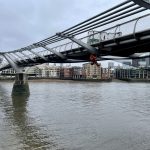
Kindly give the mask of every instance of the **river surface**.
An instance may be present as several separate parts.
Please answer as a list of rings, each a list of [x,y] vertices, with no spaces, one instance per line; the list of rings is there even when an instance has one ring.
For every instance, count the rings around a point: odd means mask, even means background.
[[[30,90],[30,96],[28,97],[23,96],[19,97],[11,97],[11,92],[13,84],[12,82],[0,82],[0,150],[150,150],[150,84],[146,83],[134,83],[118,82],[104,83],[82,82],[71,82],[67,81],[63,82],[48,82],[29,82]]]

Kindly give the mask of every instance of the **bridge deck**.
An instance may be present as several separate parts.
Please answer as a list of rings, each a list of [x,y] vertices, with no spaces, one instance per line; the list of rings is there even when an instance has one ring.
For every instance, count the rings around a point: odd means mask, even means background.
[[[134,35],[135,34],[131,34],[113,39],[100,42],[92,45],[92,46],[97,48],[99,52],[99,56],[105,56],[112,55],[110,56],[129,57],[133,54],[136,53],[149,52],[150,48],[150,29],[148,30],[138,32]],[[23,61],[20,63],[21,62],[16,63],[19,65],[17,66],[24,67],[31,66],[43,63],[48,63],[46,62],[53,63],[73,63],[73,62],[69,60],[75,60],[74,63],[79,62],[85,62],[89,61],[89,58],[90,54],[85,48],[81,47],[79,48],[72,49],[70,50],[64,51],[61,53],[67,57],[67,58],[68,59],[64,60],[54,54],[51,54],[44,57],[48,58],[48,60],[46,61],[39,57],[36,57],[34,58],[35,62],[29,59],[26,59],[28,63],[27,63]],[[11,68],[10,64],[0,69],[1,70]],[[102,58],[98,60],[104,60],[106,59]]]

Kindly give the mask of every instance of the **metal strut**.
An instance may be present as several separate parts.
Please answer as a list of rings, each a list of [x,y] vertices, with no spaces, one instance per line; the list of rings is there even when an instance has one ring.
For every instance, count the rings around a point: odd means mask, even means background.
[[[23,73],[22,67],[21,69],[19,66],[11,59],[13,58],[9,58],[11,57],[6,53],[2,54],[4,57],[15,71],[18,73]]]
[[[42,47],[51,52],[63,59],[67,59],[66,58],[62,53],[55,51],[52,49],[48,47],[44,46],[42,46]]]
[[[29,50],[30,52],[39,57],[46,61],[48,60],[48,59],[38,53],[34,52],[33,50]]]
[[[56,55],[62,59],[66,60],[67,59],[63,54],[52,49],[48,47],[44,44],[36,43],[35,43],[32,45],[39,47],[41,47],[51,52]]]
[[[57,33],[55,34],[61,37],[66,38],[67,38],[74,42],[83,47],[89,51],[89,53],[94,54],[98,54],[98,49],[97,49],[94,47],[93,47],[90,45],[86,43],[82,42],[82,41],[75,38],[73,37],[75,36],[67,34],[61,33]]]

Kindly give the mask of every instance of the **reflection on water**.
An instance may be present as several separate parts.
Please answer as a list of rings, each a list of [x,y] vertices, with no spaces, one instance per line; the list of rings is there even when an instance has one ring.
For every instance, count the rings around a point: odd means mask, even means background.
[[[9,125],[15,132],[15,138],[19,139],[19,143],[16,143],[14,144],[17,149],[30,149],[28,150],[35,149],[49,149],[57,146],[56,145],[53,141],[48,140],[51,138],[43,132],[41,130],[37,125],[36,127],[34,118],[33,118],[28,115],[27,107],[29,98],[29,96],[25,94],[26,95],[21,94],[20,96],[12,96],[12,103],[11,105],[11,101],[8,101],[8,97],[6,97],[4,89],[1,87],[0,86],[0,90],[3,91],[3,95],[1,94],[2,97],[1,101],[3,105],[3,110],[5,113],[7,121],[9,121]],[[8,145],[4,146],[3,144],[2,148],[4,149],[8,149],[9,145],[9,141],[5,141]],[[11,146],[10,147],[10,149],[13,149]],[[2,99],[5,97],[7,99]]]
[[[30,118],[28,115],[28,113],[26,107],[28,99],[28,96],[23,96],[23,94],[20,98],[20,96],[14,96],[12,97],[13,107],[13,125],[14,123],[17,128],[17,130],[16,134],[18,138],[19,136],[21,140],[20,142],[25,146],[23,147],[27,149],[44,148],[49,148],[50,144],[52,146],[56,145],[53,143],[48,141],[48,139],[46,142],[46,138],[48,138],[46,134],[42,134],[40,133],[40,129],[38,127],[34,126],[34,118]]]
[[[150,147],[150,100],[150,93],[149,95],[150,84],[142,83],[114,83],[116,82],[108,83],[91,83],[69,82],[30,82],[30,89],[31,95],[29,96],[21,95],[23,96],[11,96],[12,83],[0,83],[0,150],[50,150],[101,150],[148,150]]]

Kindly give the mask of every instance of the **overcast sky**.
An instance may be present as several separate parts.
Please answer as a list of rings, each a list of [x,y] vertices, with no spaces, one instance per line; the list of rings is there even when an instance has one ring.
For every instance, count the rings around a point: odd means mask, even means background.
[[[107,9],[117,4],[124,0],[0,0],[0,51],[8,51],[20,48],[31,44],[53,35],[57,32],[59,32],[82,21],[99,13],[106,9]]]

